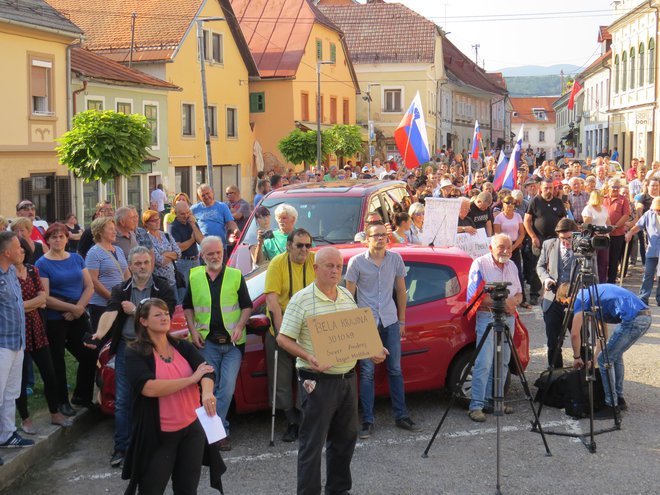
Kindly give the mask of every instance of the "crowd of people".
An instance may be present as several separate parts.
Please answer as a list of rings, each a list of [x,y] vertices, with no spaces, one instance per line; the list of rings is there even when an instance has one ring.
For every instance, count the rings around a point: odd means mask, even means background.
[[[108,341],[115,360],[116,395],[114,445],[110,465],[122,467],[130,489],[161,493],[170,478],[185,491],[197,486],[205,440],[193,408],[203,405],[209,415],[219,415],[229,435],[215,446],[222,451],[231,450],[230,424],[227,417],[246,343],[246,325],[253,306],[242,272],[226,265],[227,255],[254,210],[258,242],[249,248],[254,264],[268,264],[265,291],[271,326],[265,337],[270,399],[288,420],[282,441],[300,441],[298,493],[320,493],[321,445],[328,439],[328,491],[340,493],[350,489],[350,460],[357,437],[366,440],[374,433],[374,364],[385,361],[395,426],[408,431],[420,431],[406,407],[401,366],[401,338],[405,333],[406,294],[402,256],[386,248],[391,243],[422,244],[427,198],[452,198],[461,202],[456,234],[474,235],[482,228],[490,239],[490,252],[474,261],[468,277],[512,282],[506,306],[511,330],[516,309],[541,304],[547,331],[548,366],[562,367],[558,330],[566,305],[555,293],[568,279],[575,263],[571,238],[587,224],[609,227],[609,249],[597,250],[597,280],[607,288],[639,260],[644,266],[644,278],[636,314],[613,314],[630,319],[648,308],[660,252],[660,161],[647,170],[643,160],[633,160],[624,186],[620,177],[611,177],[607,155],[581,162],[564,158],[559,163],[526,153],[517,170],[517,188],[494,190],[495,160],[491,155],[470,166],[463,154],[444,151],[432,165],[410,170],[391,160],[370,164],[320,167],[297,173],[259,172],[252,206],[234,185],[226,188],[227,202],[217,201],[212,187],[201,183],[194,204],[184,192],[174,196],[169,212],[162,186],[151,195],[152,207],[140,213],[133,205],[114,209],[109,202],[98,202],[91,225],[83,230],[74,215],[50,225],[36,217],[34,203],[21,200],[10,222],[0,216],[0,359],[1,363],[0,446],[27,447],[34,442],[23,436],[37,433],[27,405],[33,382],[32,362],[40,371],[52,424],[67,428],[80,407],[93,407],[95,362],[101,345]],[[331,182],[348,179],[404,180],[410,201],[385,223],[379,212],[368,212],[364,231],[355,235],[368,249],[348,262],[345,288],[338,286],[343,267],[339,252],[330,246],[313,253],[312,233],[296,227],[298,212],[290,205],[280,204],[272,212],[259,203],[270,190],[302,182]],[[306,317],[358,307],[371,309],[385,349],[376,357],[329,368],[321,367],[313,354]],[[475,363],[469,417],[481,423],[492,409],[492,353],[482,352]],[[174,340],[166,333],[176,305],[182,305],[192,343]],[[482,335],[492,318],[488,297],[476,313],[476,337]],[[623,365],[616,368],[616,397],[609,397],[609,407],[623,407]],[[66,377],[65,350],[77,361],[76,377]],[[292,387],[297,375],[303,385],[297,394]],[[15,426],[14,409],[18,410],[22,424]],[[359,394],[354,370],[360,369]],[[660,305],[660,283],[655,298]],[[222,471],[217,462],[213,474]]]

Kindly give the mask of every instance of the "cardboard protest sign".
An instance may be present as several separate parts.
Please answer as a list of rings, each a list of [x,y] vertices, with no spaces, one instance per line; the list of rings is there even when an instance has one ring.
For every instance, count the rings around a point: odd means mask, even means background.
[[[423,231],[421,239],[423,245],[433,244],[435,246],[453,246],[457,231],[458,217],[461,205],[461,200],[456,198],[429,198],[425,199],[425,211]]]
[[[474,235],[467,233],[456,234],[455,246],[460,248],[463,250],[473,259],[483,255],[489,252],[489,246],[490,242],[485,229],[478,229],[476,234]]]
[[[372,312],[367,308],[358,308],[358,309],[343,311],[310,317],[306,320],[310,333],[315,355],[321,365],[336,365],[355,360],[362,359],[381,354],[383,347]]]

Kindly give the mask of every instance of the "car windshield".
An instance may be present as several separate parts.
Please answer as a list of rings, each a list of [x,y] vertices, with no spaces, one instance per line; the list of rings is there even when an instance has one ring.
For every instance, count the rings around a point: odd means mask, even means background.
[[[265,264],[256,269],[245,276],[245,280],[251,300],[254,301],[264,293],[267,268]]]
[[[359,227],[362,197],[325,196],[319,195],[311,197],[269,198],[265,198],[260,205],[268,208],[271,213],[271,220],[270,229],[275,230],[279,229],[274,215],[275,210],[280,204],[285,203],[296,209],[298,216],[295,227],[305,229],[312,235],[315,246],[330,244],[352,243]],[[258,227],[257,220],[253,217],[248,226],[242,242],[251,245],[256,244]]]

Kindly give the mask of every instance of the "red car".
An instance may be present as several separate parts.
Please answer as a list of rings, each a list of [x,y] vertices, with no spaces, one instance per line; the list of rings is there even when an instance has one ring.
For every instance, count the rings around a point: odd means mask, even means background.
[[[458,248],[442,248],[407,245],[392,245],[388,248],[402,255],[406,268],[406,285],[408,296],[406,319],[406,334],[402,341],[402,367],[406,392],[413,392],[455,387],[475,347],[474,319],[470,320],[463,316],[466,305],[467,281],[471,258]],[[264,291],[266,268],[262,267],[245,277],[254,305],[253,315],[249,323],[246,350],[237,381],[234,399],[236,412],[243,413],[268,408],[266,361],[263,340],[264,333],[268,327]],[[514,342],[524,369],[530,361],[528,331],[521,322],[517,320]],[[387,374],[383,364],[376,367],[376,395],[388,396]],[[362,245],[353,244],[337,246],[342,253],[345,266],[351,257],[367,249]],[[472,381],[468,380],[461,393],[463,404],[469,396]],[[175,313],[173,327],[178,318]]]

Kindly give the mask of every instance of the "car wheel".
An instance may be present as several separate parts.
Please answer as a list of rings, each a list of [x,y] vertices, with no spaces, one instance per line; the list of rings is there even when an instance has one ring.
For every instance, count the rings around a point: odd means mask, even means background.
[[[474,349],[467,349],[457,355],[451,365],[447,376],[446,387],[452,395],[457,393],[456,403],[467,410],[471,399],[472,379],[472,370],[471,370],[462,386],[458,388],[460,380],[471,359]],[[508,371],[504,387],[505,397],[510,385],[511,377],[511,373]]]

